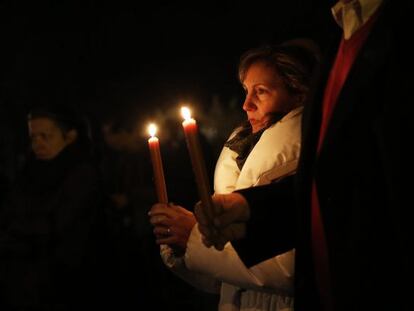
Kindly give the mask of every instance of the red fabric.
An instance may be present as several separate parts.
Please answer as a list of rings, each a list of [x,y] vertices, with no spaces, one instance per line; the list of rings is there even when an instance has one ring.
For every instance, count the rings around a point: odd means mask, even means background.
[[[372,26],[373,22],[376,18],[372,18],[348,40],[342,39],[336,57],[335,61],[331,69],[328,81],[325,89],[323,103],[322,117],[318,147],[318,153],[320,149],[327,130],[330,119],[339,95],[359,51],[366,39]]]
[[[337,102],[337,100],[351,68],[357,56],[359,51],[366,39],[375,20],[375,16],[372,16],[369,21],[348,40],[342,39],[326,85],[323,102],[321,127],[317,150],[320,151],[332,113]],[[314,181],[312,186],[311,211],[311,220],[312,248],[314,261],[315,275],[317,285],[324,310],[333,310],[333,305],[331,292],[329,266],[329,260],[328,251],[323,222],[321,215],[316,182]]]

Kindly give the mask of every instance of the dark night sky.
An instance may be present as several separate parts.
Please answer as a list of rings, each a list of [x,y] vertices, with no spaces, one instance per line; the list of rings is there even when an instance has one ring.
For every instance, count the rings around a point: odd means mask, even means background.
[[[277,42],[299,35],[318,36],[320,19],[316,16],[323,14],[322,9],[314,6],[310,0],[273,1],[271,6],[264,1],[257,1],[247,6],[234,1],[179,3],[164,4],[160,2],[145,5],[140,1],[85,1],[5,1],[1,8],[3,52],[2,63],[2,85],[10,92],[8,100],[27,100],[31,97],[50,94],[67,96],[92,101],[102,100],[102,96],[122,96],[122,92],[150,92],[144,97],[153,104],[159,96],[172,99],[178,96],[196,96],[200,94],[217,93],[227,96],[237,86],[236,71],[238,57],[246,49],[268,42]]]
[[[2,136],[11,139],[24,123],[26,110],[35,102],[72,103],[81,107],[98,122],[107,115],[126,114],[152,115],[157,108],[175,107],[181,101],[187,101],[207,109],[215,99],[225,106],[234,101],[241,104],[241,89],[237,80],[237,65],[241,52],[264,43],[276,43],[299,36],[310,36],[323,45],[322,39],[327,31],[326,23],[330,20],[329,6],[331,1],[290,0],[286,1],[253,1],[248,5],[229,0],[217,1],[178,2],[178,3],[155,1],[144,5],[142,1],[118,1],[92,0],[72,1],[62,0],[58,1],[1,1],[0,8],[2,50],[0,63],[1,91],[0,95]]]

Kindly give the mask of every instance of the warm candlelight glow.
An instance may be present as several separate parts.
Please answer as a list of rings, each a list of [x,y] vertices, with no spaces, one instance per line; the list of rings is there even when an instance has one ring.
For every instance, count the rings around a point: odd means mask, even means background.
[[[187,120],[191,118],[191,112],[189,108],[187,107],[182,107],[181,110],[181,114],[184,119]]]
[[[148,127],[148,132],[152,138],[153,137],[154,137],[157,131],[157,128],[155,124],[153,123],[151,123]]]

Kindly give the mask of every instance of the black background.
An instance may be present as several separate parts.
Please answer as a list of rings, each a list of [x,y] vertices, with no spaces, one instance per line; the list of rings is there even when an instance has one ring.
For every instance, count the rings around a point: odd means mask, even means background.
[[[1,67],[1,95],[2,113],[13,114],[37,101],[68,102],[85,107],[90,114],[100,117],[117,110],[128,109],[151,115],[154,107],[170,107],[184,100],[207,108],[215,95],[226,105],[232,97],[241,95],[237,79],[237,64],[240,54],[247,49],[265,43],[276,43],[298,36],[310,36],[323,45],[323,38],[328,29],[326,20],[330,19],[329,1],[310,1],[300,0],[278,1],[256,1],[245,4],[235,1],[165,2],[158,1],[147,3],[140,1],[86,1],[3,1],[0,8],[2,48]]]

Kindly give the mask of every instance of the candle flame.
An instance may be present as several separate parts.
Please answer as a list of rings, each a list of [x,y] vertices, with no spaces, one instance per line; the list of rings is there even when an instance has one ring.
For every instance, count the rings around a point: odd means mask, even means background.
[[[189,108],[187,107],[182,107],[181,110],[181,114],[184,119],[187,120],[191,118],[191,112]]]
[[[152,138],[153,137],[154,137],[157,131],[157,126],[153,123],[151,123],[148,127],[148,132]]]

